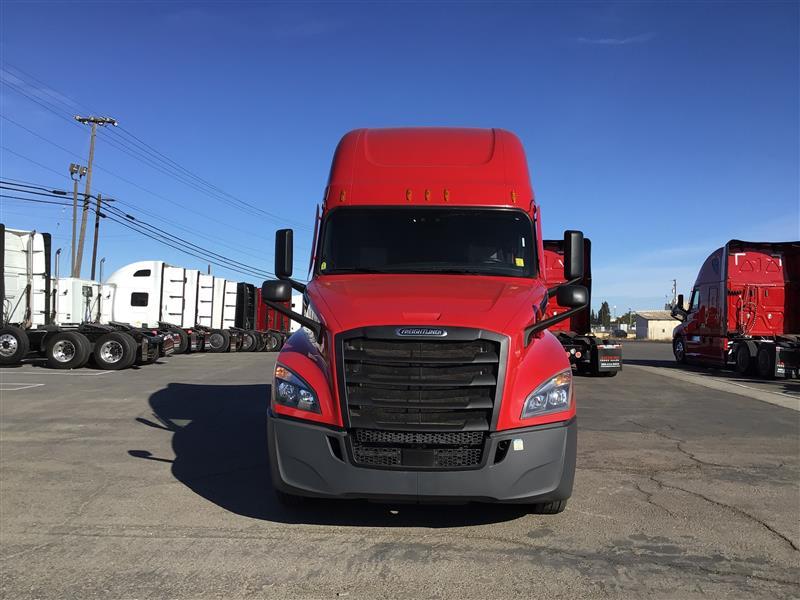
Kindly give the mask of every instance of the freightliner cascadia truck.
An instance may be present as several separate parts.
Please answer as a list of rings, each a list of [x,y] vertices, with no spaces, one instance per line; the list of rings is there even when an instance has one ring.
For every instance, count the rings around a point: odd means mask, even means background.
[[[671,315],[682,322],[673,332],[673,352],[678,363],[690,362],[720,367],[734,366],[740,374],[757,374],[764,378],[796,378],[800,369],[800,241],[774,243],[731,240],[708,257],[702,266],[692,290],[688,308],[684,304],[684,296],[680,295]]]
[[[585,309],[575,314],[570,318],[559,322],[550,327],[550,331],[558,338],[579,374],[612,377],[622,370],[622,345],[611,340],[598,338],[591,333],[589,307]],[[547,284],[551,290],[556,290],[557,286],[565,282],[564,275],[564,244],[562,240],[544,240],[544,268]],[[591,300],[591,244],[589,238],[584,238],[584,275],[580,282],[587,289],[589,301]],[[547,308],[547,316],[555,316],[568,309],[558,306],[557,298],[551,296]]]
[[[443,502],[487,501],[528,505],[533,513],[562,512],[572,492],[577,444],[576,402],[570,362],[560,342],[546,328],[586,308],[588,290],[579,284],[583,274],[583,235],[575,230],[564,233],[564,283],[549,291],[544,276],[541,214],[531,187],[521,140],[505,130],[411,128],[356,130],[345,135],[336,149],[314,240],[310,282],[292,280],[292,230],[278,230],[275,242],[275,280],[263,282],[262,299],[303,326],[287,340],[277,359],[268,414],[268,447],[272,482],[280,502],[295,503],[304,497],[363,498],[380,501]],[[286,308],[293,289],[305,294],[302,313]],[[545,311],[550,294],[567,310],[550,318]]]

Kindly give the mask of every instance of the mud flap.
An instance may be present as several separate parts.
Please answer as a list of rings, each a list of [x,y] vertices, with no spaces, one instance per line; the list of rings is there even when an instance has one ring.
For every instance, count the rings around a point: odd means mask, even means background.
[[[592,364],[591,368],[593,373],[602,373],[622,371],[622,347],[618,344],[597,344],[592,348],[591,359]]]

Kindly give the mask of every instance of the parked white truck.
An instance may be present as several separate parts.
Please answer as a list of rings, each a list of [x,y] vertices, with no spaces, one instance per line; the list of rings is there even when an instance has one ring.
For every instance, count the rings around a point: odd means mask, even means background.
[[[113,289],[96,282],[58,276],[59,250],[55,257],[55,274],[51,273],[51,236],[46,233],[8,229],[0,225],[0,257],[3,274],[0,295],[2,306],[0,313],[0,365],[17,364],[32,351],[45,359],[51,368],[69,369],[82,367],[91,359],[98,368],[115,370],[126,368],[136,363],[145,364],[173,351],[173,337],[107,320],[101,324],[104,319],[102,299],[104,294],[113,294]]]

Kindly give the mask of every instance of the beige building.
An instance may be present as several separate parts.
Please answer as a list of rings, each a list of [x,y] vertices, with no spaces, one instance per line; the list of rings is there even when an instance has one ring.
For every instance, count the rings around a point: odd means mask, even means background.
[[[635,313],[636,331],[636,339],[663,340],[671,340],[673,329],[680,323],[672,318],[669,311],[663,310],[655,310],[651,311],[643,311]]]

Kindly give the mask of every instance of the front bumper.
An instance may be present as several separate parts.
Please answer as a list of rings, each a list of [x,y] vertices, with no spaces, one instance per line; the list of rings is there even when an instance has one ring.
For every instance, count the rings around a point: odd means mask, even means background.
[[[404,470],[369,468],[352,465],[346,452],[335,452],[334,448],[345,448],[346,432],[269,414],[268,419],[268,443],[273,486],[283,492],[305,496],[337,498],[357,498],[419,502],[458,502],[471,501],[513,503],[535,503],[566,499],[571,495],[575,468],[577,437],[577,419],[567,422],[493,433],[485,450],[487,459],[481,468],[465,470]],[[498,442],[522,439],[523,450],[513,451],[514,442],[501,460],[494,463]]]

